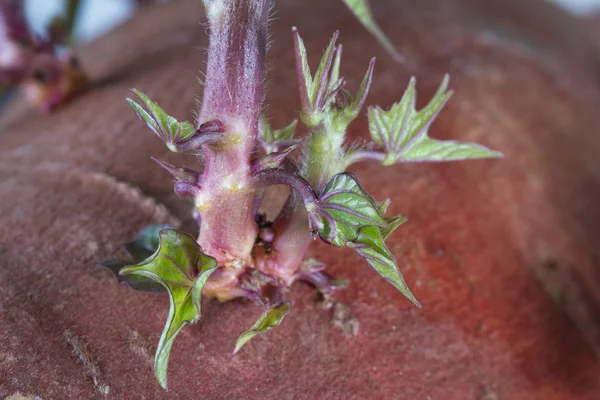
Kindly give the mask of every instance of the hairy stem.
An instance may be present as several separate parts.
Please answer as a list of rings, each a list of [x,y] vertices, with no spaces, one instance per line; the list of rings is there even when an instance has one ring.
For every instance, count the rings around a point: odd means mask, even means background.
[[[250,188],[254,190],[263,188],[274,185],[286,185],[295,191],[305,206],[309,206],[317,201],[317,196],[306,180],[296,173],[278,169],[269,169],[256,173],[250,180]]]
[[[350,152],[344,157],[343,162],[345,169],[351,165],[360,162],[372,160],[382,162],[386,159],[386,155],[384,152],[377,150],[368,150],[364,149]]]
[[[196,197],[196,207],[203,217],[198,241],[205,251],[217,258],[219,262],[249,259],[257,231],[252,212],[255,194],[239,189],[247,185],[250,175],[250,155],[255,150],[263,91],[267,42],[267,29],[270,0],[205,0],[210,30],[210,38],[205,90],[198,123],[199,127],[208,121],[219,120],[223,125],[223,140],[229,144],[223,148],[203,147],[205,162],[203,189]]]

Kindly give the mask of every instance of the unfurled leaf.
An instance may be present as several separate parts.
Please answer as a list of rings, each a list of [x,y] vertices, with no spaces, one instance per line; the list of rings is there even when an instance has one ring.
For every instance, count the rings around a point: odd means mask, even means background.
[[[144,94],[138,90],[132,88],[132,92],[136,94],[142,101],[148,110],[147,111],[139,104],[128,97],[127,101],[136,114],[155,134],[159,136],[171,151],[178,152],[177,145],[191,138],[196,132],[195,126],[188,122],[180,122],[176,119],[168,114],[157,104],[151,100]]]
[[[218,267],[215,259],[203,253],[194,238],[184,233],[174,229],[162,229],[159,234],[159,248],[153,255],[141,263],[122,269],[120,275],[135,275],[151,279],[165,287],[170,297],[170,308],[168,318],[157,348],[154,367],[157,380],[164,389],[167,385],[167,368],[170,351],[174,340],[185,324],[194,324],[200,317],[200,298],[202,290],[212,272]]]
[[[393,57],[397,62],[404,62],[404,57],[400,54],[392,43],[383,32],[375,20],[371,11],[370,6],[367,0],[342,0],[344,3],[352,12],[362,24]]]
[[[118,281],[127,285],[136,290],[154,292],[165,292],[164,287],[158,283],[148,278],[142,276],[132,275],[123,276],[119,274],[121,270],[127,266],[140,263],[150,257],[159,248],[159,232],[163,229],[169,228],[169,225],[152,224],[144,228],[135,240],[124,245],[125,249],[131,256],[133,260],[132,262],[121,260],[109,260],[99,263],[99,266],[106,268],[112,272],[117,277]]]
[[[321,217],[318,227],[318,232],[323,239],[337,246],[342,246],[356,238],[360,229],[366,226],[388,227],[386,223],[378,211],[376,202],[360,185],[352,173],[342,173],[334,176],[325,186],[319,197],[319,210]]]
[[[412,78],[400,102],[393,105],[389,111],[385,111],[378,107],[369,107],[369,128],[372,139],[375,143],[382,147],[386,154],[383,164],[390,165],[396,162],[435,161],[448,161],[481,158],[490,158],[501,157],[502,154],[475,143],[462,143],[454,141],[442,141],[428,138],[428,130],[431,125],[452,94],[448,89],[449,78],[447,74],[440,87],[430,102],[420,111],[415,110],[416,96],[416,79]]]
[[[243,333],[239,338],[234,349],[233,354],[237,353],[246,343],[258,334],[266,332],[275,327],[279,326],[279,325],[291,308],[291,304],[288,302],[283,302],[283,303],[264,312],[252,327],[251,329]]]
[[[347,245],[351,247],[373,268],[385,279],[410,300],[419,307],[420,305],[410,291],[399,271],[393,256],[386,247],[379,227],[373,226],[368,226],[360,230],[358,236],[353,242]]]

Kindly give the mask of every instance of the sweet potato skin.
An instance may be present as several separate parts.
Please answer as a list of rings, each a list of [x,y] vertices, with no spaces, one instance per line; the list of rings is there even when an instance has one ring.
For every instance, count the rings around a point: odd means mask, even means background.
[[[183,331],[176,341],[169,369],[169,398],[254,399],[595,399],[600,398],[600,366],[594,353],[600,344],[599,314],[600,290],[598,239],[600,232],[600,139],[596,119],[600,105],[595,44],[579,22],[542,1],[471,0],[373,1],[376,17],[410,62],[400,66],[385,54],[337,1],[279,1],[272,30],[266,111],[277,127],[292,120],[299,106],[294,77],[290,27],[299,26],[314,62],[333,31],[340,28],[344,51],[343,73],[356,88],[371,56],[379,58],[369,103],[387,106],[399,99],[410,75],[417,75],[420,104],[429,98],[447,71],[456,94],[431,130],[432,136],[478,142],[504,152],[506,159],[433,165],[419,164],[386,167],[364,163],[352,169],[375,197],[393,199],[390,211],[408,216],[409,221],[390,238],[390,247],[423,309],[416,309],[350,251],[336,251],[318,243],[310,254],[328,263],[333,274],[351,279],[351,286],[338,296],[360,322],[359,336],[348,339],[331,326],[331,315],[315,304],[312,289],[297,284],[290,295],[295,309],[278,329],[256,340],[235,356],[230,356],[237,336],[251,325],[260,311],[249,303],[206,301],[202,322]],[[81,50],[82,61],[95,79],[95,87],[49,117],[14,104],[0,122],[0,399],[18,393],[49,399],[103,398],[150,399],[166,397],[151,371],[153,354],[169,305],[165,296],[138,293],[118,285],[107,272],[93,267],[97,261],[117,256],[119,244],[130,240],[147,223],[172,223],[195,233],[188,202],[173,195],[171,178],[150,160],[150,156],[178,162],[136,118],[124,101],[130,87],[140,88],[178,118],[189,118],[202,89],[196,80],[205,64],[203,18],[198,0],[183,0],[146,8],[130,22]],[[352,127],[353,140],[368,137],[364,118]]]

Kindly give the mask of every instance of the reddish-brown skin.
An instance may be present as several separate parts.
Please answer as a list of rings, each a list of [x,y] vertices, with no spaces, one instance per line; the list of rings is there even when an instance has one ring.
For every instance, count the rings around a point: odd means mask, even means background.
[[[185,0],[149,8],[124,26],[82,50],[83,64],[96,79],[97,87],[49,117],[15,105],[0,123],[0,399],[18,393],[49,399],[323,399],[592,400],[600,398],[600,366],[593,349],[599,349],[600,260],[600,135],[597,116],[600,109],[596,45],[581,28],[585,25],[541,1],[503,0],[374,0],[376,17],[410,61],[405,67],[394,63],[336,1],[280,1],[273,27],[267,111],[275,126],[290,122],[299,106],[295,87],[290,27],[297,24],[306,41],[311,60],[315,61],[333,30],[340,29],[344,50],[343,72],[355,87],[373,55],[379,57],[370,102],[386,106],[399,99],[411,73],[417,75],[420,103],[425,102],[448,71],[457,93],[430,132],[434,137],[477,141],[505,153],[506,159],[431,165],[419,164],[388,167],[365,163],[352,168],[376,199],[393,199],[391,211],[410,218],[390,239],[390,247],[423,309],[414,307],[349,250],[336,250],[318,243],[310,253],[329,264],[333,275],[350,278],[352,286],[338,295],[360,322],[359,336],[348,339],[330,324],[330,314],[314,303],[314,290],[297,284],[289,294],[295,307],[279,328],[250,342],[237,356],[230,356],[237,336],[252,324],[261,311],[250,303],[205,301],[202,323],[185,329],[176,340],[169,368],[169,393],[160,390],[151,370],[152,358],[169,306],[166,296],[139,293],[118,285],[107,272],[93,267],[96,261],[116,256],[119,244],[132,239],[147,222],[181,223],[194,234],[189,202],[172,194],[171,178],[150,160],[150,156],[177,161],[131,112],[123,99],[129,87],[138,87],[179,118],[189,117],[201,88],[196,79],[204,65],[206,39],[198,0]],[[364,119],[351,132],[353,139],[367,138]]]

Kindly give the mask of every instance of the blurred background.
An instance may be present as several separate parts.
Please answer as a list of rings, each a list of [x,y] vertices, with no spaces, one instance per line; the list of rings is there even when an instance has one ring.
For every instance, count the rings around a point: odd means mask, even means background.
[[[82,6],[79,20],[75,30],[76,36],[80,41],[88,41],[104,33],[125,20],[132,15],[136,7],[136,0],[84,0]],[[52,17],[59,14],[64,7],[65,0],[25,0],[27,16],[35,30],[41,32]],[[600,10],[600,0],[550,0],[577,14],[587,14]]]

